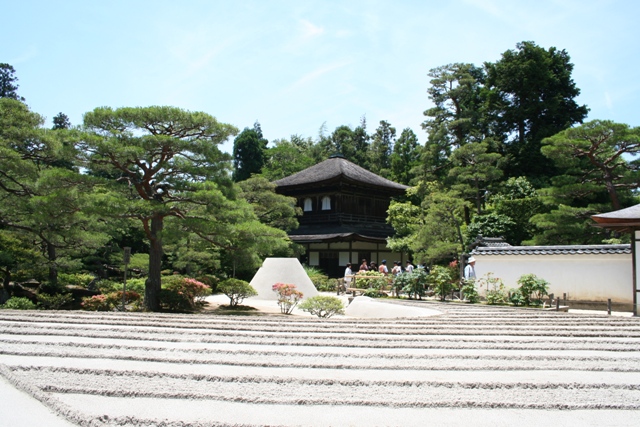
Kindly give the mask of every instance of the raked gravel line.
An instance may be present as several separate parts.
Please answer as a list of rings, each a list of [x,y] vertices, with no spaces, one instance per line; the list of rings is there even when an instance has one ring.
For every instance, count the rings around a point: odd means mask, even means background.
[[[442,304],[427,304],[444,314],[430,317],[391,319],[320,319],[279,315],[255,316],[185,315],[119,313],[0,311],[0,375],[75,424],[87,426],[308,426],[537,425],[637,425],[640,410],[640,319],[501,308]],[[427,303],[406,301],[405,305],[423,306]]]

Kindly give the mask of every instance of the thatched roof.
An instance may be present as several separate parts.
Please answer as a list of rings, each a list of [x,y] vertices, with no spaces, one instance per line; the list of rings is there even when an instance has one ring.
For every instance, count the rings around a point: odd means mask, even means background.
[[[391,181],[375,174],[355,164],[340,156],[332,156],[332,157],[320,163],[289,176],[276,181],[275,184],[279,187],[285,187],[319,183],[339,179],[343,179],[371,186],[399,191],[402,192],[409,188],[408,186]]]

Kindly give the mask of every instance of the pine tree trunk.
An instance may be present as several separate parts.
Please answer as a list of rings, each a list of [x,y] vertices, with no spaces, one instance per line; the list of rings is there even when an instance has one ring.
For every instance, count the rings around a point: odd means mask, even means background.
[[[155,215],[151,220],[150,234],[149,275],[145,285],[145,306],[147,310],[156,312],[160,310],[161,273],[163,252],[161,235],[163,227],[163,217],[159,215]]]
[[[56,250],[55,246],[52,244],[47,242],[47,255],[49,264],[48,275],[48,280],[50,284],[55,285],[57,282],[57,270],[56,261],[57,257]]]

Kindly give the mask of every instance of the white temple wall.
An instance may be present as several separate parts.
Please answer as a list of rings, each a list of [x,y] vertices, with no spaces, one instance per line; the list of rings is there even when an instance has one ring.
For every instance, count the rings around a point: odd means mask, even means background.
[[[631,304],[633,300],[632,279],[632,260],[630,254],[607,254],[535,255],[531,254],[523,255],[486,255],[479,253],[473,253],[476,260],[476,276],[480,278],[491,271],[494,276],[503,280],[506,290],[513,288],[518,288],[517,280],[524,274],[532,273],[550,283],[549,292],[561,297],[563,293],[567,293],[567,299],[576,301],[605,302],[610,298],[615,303]]]

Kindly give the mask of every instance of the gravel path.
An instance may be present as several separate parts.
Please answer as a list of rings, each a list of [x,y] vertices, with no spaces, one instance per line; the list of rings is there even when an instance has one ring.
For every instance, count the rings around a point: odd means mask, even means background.
[[[0,375],[75,424],[90,426],[246,426],[269,425],[287,426],[458,425],[539,425],[542,417],[560,425],[636,425],[640,407],[640,323],[639,319],[407,301],[402,304],[441,310],[441,316],[392,319],[321,319],[278,315],[260,316],[182,315],[28,311],[0,311]]]

